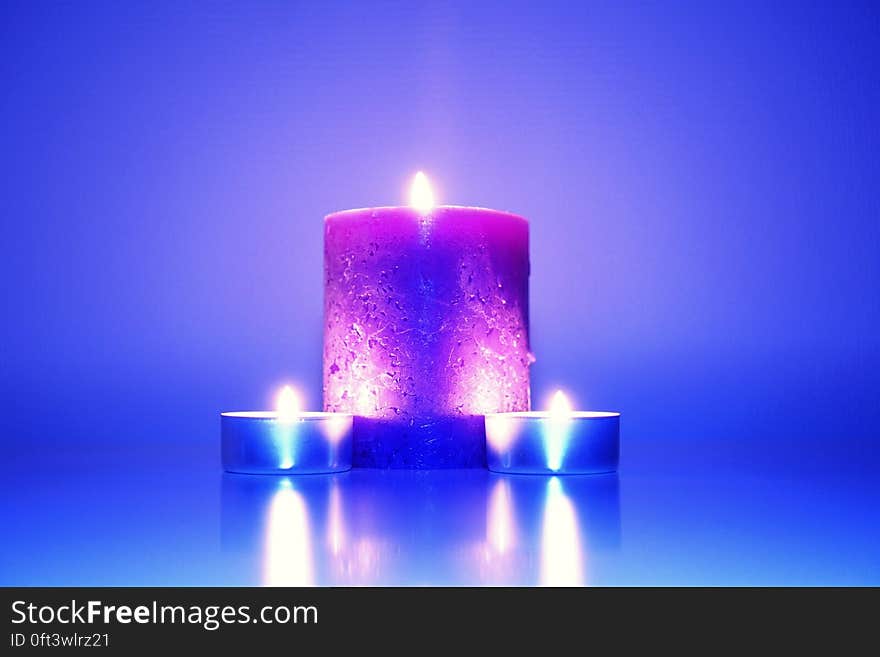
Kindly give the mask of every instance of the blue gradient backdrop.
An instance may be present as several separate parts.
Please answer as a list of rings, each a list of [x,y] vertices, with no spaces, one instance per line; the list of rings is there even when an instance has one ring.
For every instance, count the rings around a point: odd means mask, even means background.
[[[754,472],[877,471],[880,418],[880,16],[876,2],[666,3],[341,2],[61,3],[6,1],[0,9],[0,147],[3,233],[0,422],[7,472],[32,472],[46,453],[71,454],[84,447],[97,459],[135,469],[142,451],[156,445],[183,446],[194,464],[217,460],[218,411],[265,407],[281,381],[300,381],[313,408],[321,402],[322,215],[336,209],[402,202],[410,176],[421,168],[433,179],[441,202],[506,208],[531,218],[534,397],[541,402],[558,384],[571,391],[580,406],[623,411],[624,469],[659,472],[677,467]]]

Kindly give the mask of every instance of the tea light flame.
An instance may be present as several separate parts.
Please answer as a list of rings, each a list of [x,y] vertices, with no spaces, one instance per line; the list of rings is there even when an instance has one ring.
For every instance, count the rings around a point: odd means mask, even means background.
[[[555,472],[561,468],[569,438],[569,430],[568,426],[572,418],[573,412],[572,406],[568,398],[561,390],[557,390],[550,403],[548,411],[550,422],[547,428],[546,441],[546,452],[548,468]]]
[[[563,419],[568,418],[572,415],[573,409],[571,403],[562,390],[557,390],[552,397],[549,407],[549,412],[553,418]]]
[[[298,419],[299,415],[302,410],[302,405],[299,397],[295,390],[290,386],[286,384],[279,393],[276,400],[276,406],[277,418],[282,421],[292,421]]]
[[[410,205],[417,210],[423,215],[427,215],[434,208],[434,198],[433,193],[427,178],[423,172],[419,171],[414,178],[410,190]]]

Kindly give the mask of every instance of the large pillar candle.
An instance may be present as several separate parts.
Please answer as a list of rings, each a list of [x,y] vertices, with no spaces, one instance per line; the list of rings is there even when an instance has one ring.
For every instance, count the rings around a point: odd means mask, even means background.
[[[355,418],[353,464],[360,467],[445,468],[486,466],[483,413],[528,411],[530,354],[528,336],[528,223],[524,218],[496,210],[455,206],[421,207],[387,207],[342,211],[325,217],[324,407],[326,411],[353,413]]]

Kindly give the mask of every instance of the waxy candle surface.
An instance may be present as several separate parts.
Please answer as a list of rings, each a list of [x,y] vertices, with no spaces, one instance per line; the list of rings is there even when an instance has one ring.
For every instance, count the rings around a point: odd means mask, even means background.
[[[529,367],[532,360],[528,338],[528,222],[520,216],[487,209],[440,205],[425,215],[410,207],[376,208],[338,212],[325,218],[324,408],[328,411],[356,414],[354,464],[363,467],[480,467],[485,465],[484,413],[529,410]]]

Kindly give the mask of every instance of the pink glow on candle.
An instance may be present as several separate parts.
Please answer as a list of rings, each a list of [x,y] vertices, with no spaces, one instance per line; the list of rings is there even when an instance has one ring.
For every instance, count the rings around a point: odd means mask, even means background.
[[[332,552],[335,557],[339,555],[345,540],[345,523],[342,511],[342,506],[341,495],[338,484],[335,482],[330,490],[327,532],[327,541]]]
[[[486,434],[486,438],[489,444],[493,446],[499,452],[507,449],[515,432],[515,426],[508,418],[498,415],[487,415],[485,420]]]
[[[435,206],[430,210],[430,222],[415,207],[391,207],[344,211],[327,216],[325,225],[324,408],[328,411],[353,413],[361,417],[355,436],[355,465],[371,467],[479,467],[484,465],[485,438],[481,414],[529,410],[529,367],[533,361],[528,342],[528,223],[516,215],[482,208]],[[417,201],[424,210],[428,203],[421,195]]]

